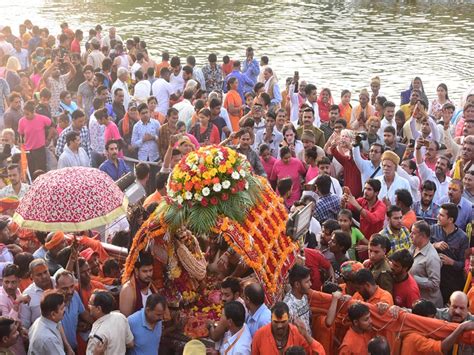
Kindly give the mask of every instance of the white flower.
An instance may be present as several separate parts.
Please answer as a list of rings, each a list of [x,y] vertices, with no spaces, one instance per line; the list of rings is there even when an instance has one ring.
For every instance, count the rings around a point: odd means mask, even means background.
[[[220,192],[222,189],[222,185],[219,183],[213,185],[213,190],[216,192]]]
[[[200,200],[201,202],[203,198],[202,195],[201,195],[197,193],[194,194],[194,199],[200,202]]]
[[[210,193],[210,189],[208,187],[204,187],[202,190],[202,195],[204,196],[208,196]]]
[[[185,193],[185,199],[187,200],[191,200],[193,196],[192,192],[188,191]]]
[[[245,184],[245,188],[247,191],[249,187],[249,183],[247,181]]]
[[[222,186],[224,189],[228,189],[231,185],[230,181],[226,180],[224,182],[223,180]]]
[[[247,176],[246,175],[245,171],[243,169],[240,171],[240,175],[243,177]]]
[[[236,171],[232,172],[231,176],[234,180],[238,180],[240,178],[240,174]]]
[[[177,200],[178,204],[182,204],[184,200],[183,200],[182,196],[179,195],[177,198]]]

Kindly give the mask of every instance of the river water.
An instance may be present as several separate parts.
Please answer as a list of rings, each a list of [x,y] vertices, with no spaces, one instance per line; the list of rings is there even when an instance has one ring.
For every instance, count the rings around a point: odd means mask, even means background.
[[[194,53],[199,64],[205,64],[208,53],[215,52],[220,57],[227,54],[236,59],[243,59],[246,46],[254,46],[256,56],[269,55],[270,64],[281,80],[292,75],[295,70],[300,71],[300,77],[316,84],[318,88],[329,87],[338,103],[341,90],[346,88],[355,93],[364,87],[368,87],[372,76],[378,75],[382,81],[381,93],[398,103],[400,91],[404,90],[415,75],[421,76],[429,99],[436,97],[436,85],[442,82],[447,83],[451,98],[458,102],[463,92],[474,83],[474,0],[442,1],[379,1],[361,0],[299,1],[224,0],[204,1],[193,0],[165,1],[143,0],[0,0],[0,25],[11,24],[15,33],[19,23],[28,18],[41,27],[47,27],[57,34],[61,21],[67,21],[73,29],[80,27],[85,31],[99,23],[106,27],[114,25],[124,39],[136,34],[146,41],[152,55],[158,59],[162,50],[184,57]]]

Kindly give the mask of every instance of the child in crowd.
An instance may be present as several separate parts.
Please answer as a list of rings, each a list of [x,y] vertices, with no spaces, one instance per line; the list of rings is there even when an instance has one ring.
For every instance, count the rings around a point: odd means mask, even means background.
[[[291,178],[285,178],[280,180],[279,180],[277,184],[277,190],[278,194],[282,197],[285,205],[288,211],[291,206],[290,204],[289,206],[289,201],[291,197],[292,193],[292,186],[293,186]]]
[[[352,244],[348,251],[349,258],[352,260],[359,260],[357,253],[357,246],[361,244],[364,245],[368,245],[368,241],[357,227],[353,226],[353,222],[352,220],[353,216],[351,211],[347,209],[342,209],[338,215],[338,222],[340,226],[342,231],[349,233],[351,236]]]

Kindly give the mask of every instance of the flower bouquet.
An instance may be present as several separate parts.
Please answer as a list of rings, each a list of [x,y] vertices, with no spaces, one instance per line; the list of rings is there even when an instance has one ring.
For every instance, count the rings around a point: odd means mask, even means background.
[[[256,204],[259,200],[261,185],[258,179],[251,174],[251,166],[244,156],[229,148],[216,146],[203,147],[186,155],[174,168],[167,185],[167,195],[164,202],[160,206],[160,212],[164,212],[164,219],[170,229],[175,230],[184,224],[192,231],[199,235],[208,233],[216,224],[219,215],[224,215],[239,222],[243,222],[247,215],[248,210]]]

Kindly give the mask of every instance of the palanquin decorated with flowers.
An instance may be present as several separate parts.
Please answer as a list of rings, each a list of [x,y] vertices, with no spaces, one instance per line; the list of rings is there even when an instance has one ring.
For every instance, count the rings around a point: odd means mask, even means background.
[[[164,292],[170,302],[188,313],[191,319],[186,328],[191,336],[205,336],[205,327],[198,326],[206,319],[217,319],[220,315],[219,283],[224,277],[231,276],[257,280],[264,286],[267,304],[272,304],[282,298],[287,274],[294,262],[299,245],[285,234],[288,215],[281,198],[276,195],[266,180],[252,174],[250,165],[244,156],[229,148],[216,146],[208,146],[187,154],[174,168],[167,183],[167,195],[155,211],[136,234],[127,260],[123,277],[126,281],[133,272],[133,266],[140,252],[145,249],[151,251],[155,257],[154,282],[156,287]]]

